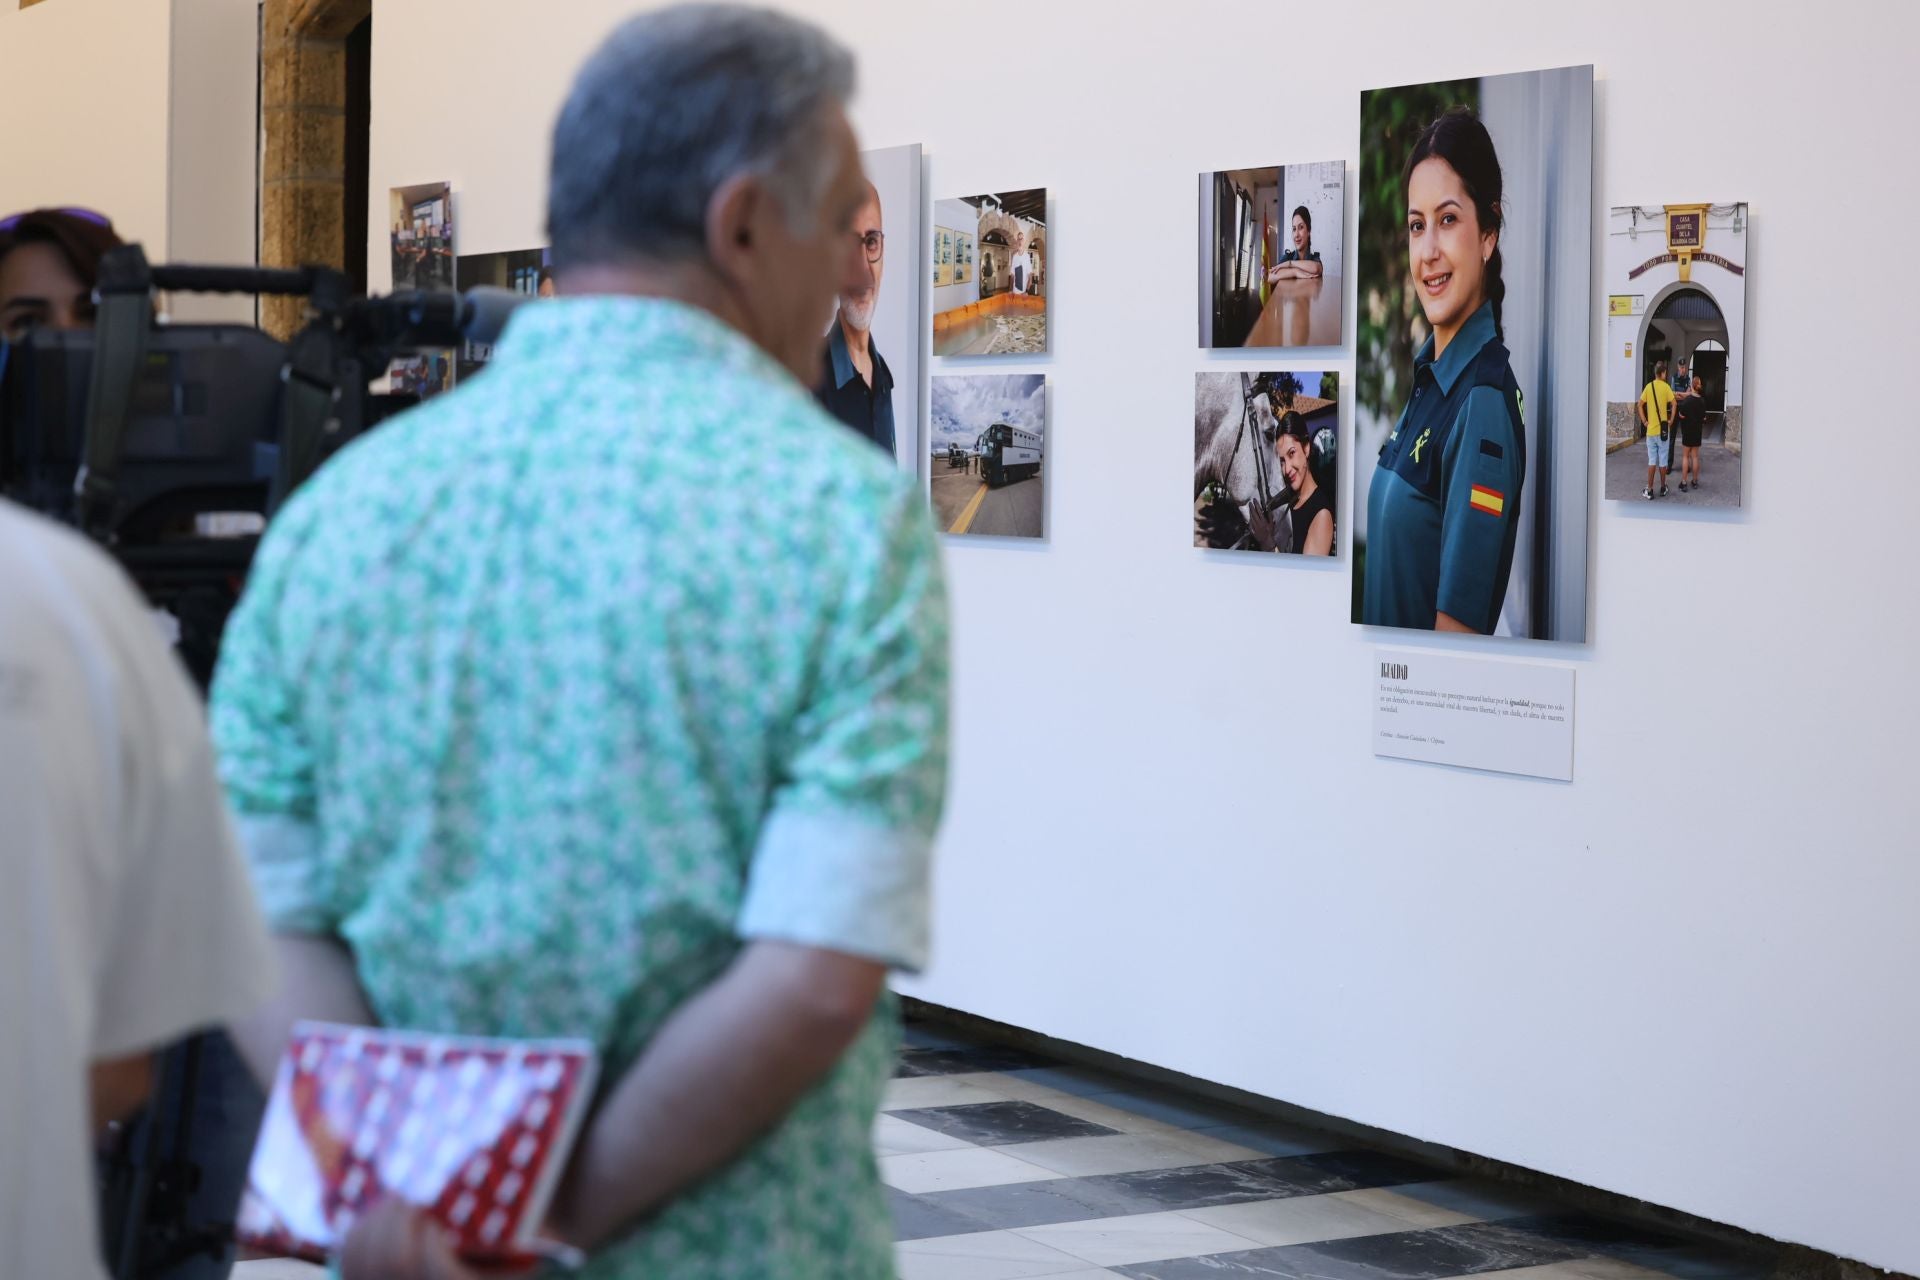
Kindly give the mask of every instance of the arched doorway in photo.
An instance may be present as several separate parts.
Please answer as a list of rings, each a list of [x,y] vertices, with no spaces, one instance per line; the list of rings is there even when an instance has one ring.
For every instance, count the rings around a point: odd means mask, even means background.
[[[980,262],[979,285],[980,298],[984,300],[1007,289],[1007,271],[1012,252],[1008,236],[996,226],[982,231],[980,237]]]
[[[1656,294],[1642,322],[1637,347],[1641,385],[1653,380],[1655,364],[1665,361],[1668,378],[1683,397],[1698,384],[1699,400],[1679,400],[1670,448],[1671,475],[1688,504],[1711,506],[1738,505],[1740,467],[1738,409],[1732,409],[1733,423],[1729,423],[1729,400],[1738,405],[1738,389],[1728,390],[1731,337],[1725,309],[1710,290],[1692,281],[1678,281]]]
[[[1648,311],[1636,349],[1642,353],[1641,385],[1652,379],[1655,363],[1665,360],[1671,377],[1678,360],[1688,360],[1689,373],[1701,377],[1708,414],[1706,437],[1713,440],[1719,436],[1725,407],[1729,333],[1724,313],[1709,291],[1692,283],[1675,286]]]

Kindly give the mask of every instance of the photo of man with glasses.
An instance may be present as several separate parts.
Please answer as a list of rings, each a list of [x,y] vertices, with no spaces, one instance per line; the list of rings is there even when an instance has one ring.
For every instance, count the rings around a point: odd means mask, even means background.
[[[881,197],[876,187],[869,181],[866,201],[855,217],[852,233],[860,242],[867,266],[865,288],[840,294],[837,316],[829,335],[817,397],[825,410],[893,456],[897,454],[893,398],[894,376],[871,337],[885,263],[885,240]]]

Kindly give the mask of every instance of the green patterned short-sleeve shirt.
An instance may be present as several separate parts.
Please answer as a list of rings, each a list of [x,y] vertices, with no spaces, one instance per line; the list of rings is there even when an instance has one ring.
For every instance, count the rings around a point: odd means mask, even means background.
[[[523,307],[484,374],[360,439],[314,477],[274,520],[225,637],[212,705],[222,772],[266,909],[281,930],[337,935],[352,947],[368,999],[385,1025],[476,1034],[589,1037],[601,1049],[604,1081],[616,1080],[673,1010],[713,981],[750,939],[783,939],[917,968],[926,960],[928,851],[943,799],[947,721],[946,605],[935,536],[916,487],[869,444],[823,414],[803,388],[754,345],[704,311],[655,299],[578,299]],[[891,1275],[891,1235],[869,1136],[895,1043],[890,1001],[844,1059],[766,1138],[591,1261],[590,1278],[854,1280]]]

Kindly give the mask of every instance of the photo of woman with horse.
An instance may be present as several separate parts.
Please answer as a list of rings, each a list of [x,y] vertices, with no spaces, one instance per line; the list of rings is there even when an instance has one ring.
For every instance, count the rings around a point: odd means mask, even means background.
[[[1333,556],[1335,552],[1335,455],[1338,432],[1338,376],[1334,371],[1196,374],[1195,409],[1194,546],[1217,549]]]

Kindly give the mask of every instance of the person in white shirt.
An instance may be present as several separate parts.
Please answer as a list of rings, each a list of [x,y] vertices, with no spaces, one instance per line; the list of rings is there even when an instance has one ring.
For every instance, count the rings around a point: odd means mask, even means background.
[[[151,1054],[193,1030],[232,1022],[273,995],[273,957],[216,777],[201,703],[146,606],[112,560],[78,535],[0,500],[0,871],[8,890],[0,896],[0,1277],[101,1277],[91,1154],[102,1127],[137,1110],[151,1085]]]
[[[1015,251],[1010,260],[1012,292],[1018,295],[1028,294],[1031,290],[1033,282],[1033,270],[1032,259],[1026,247],[1026,237],[1024,232],[1016,232],[1014,247]]]

